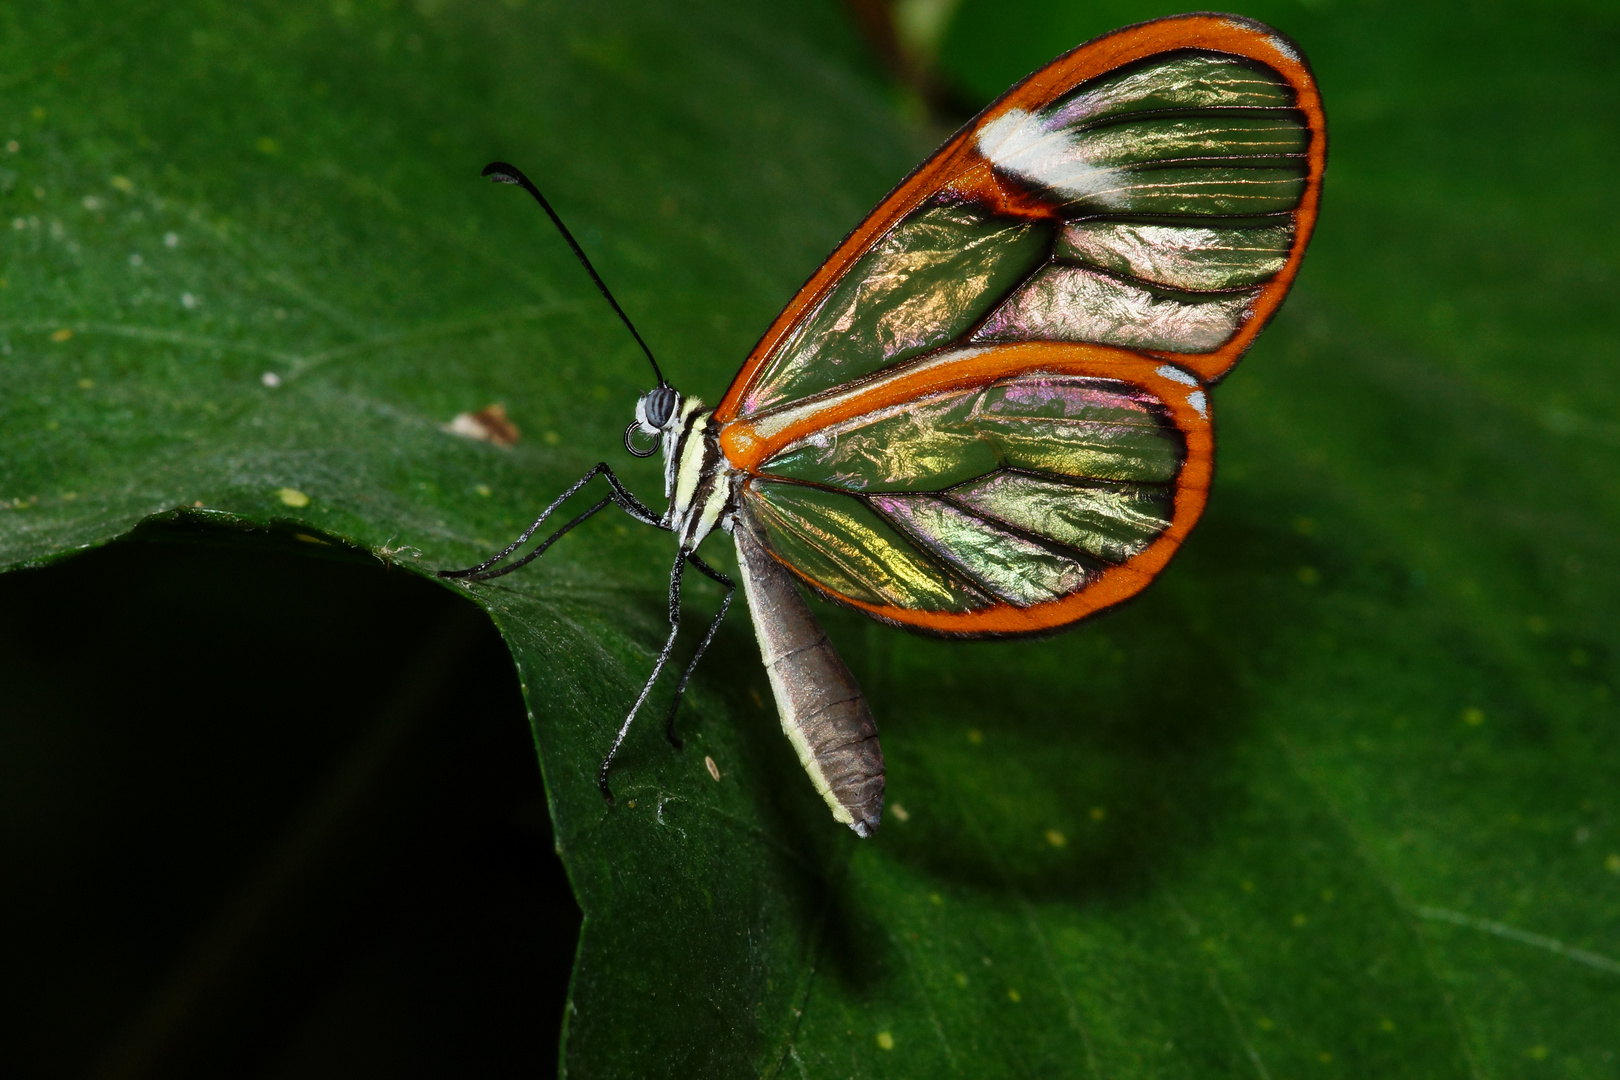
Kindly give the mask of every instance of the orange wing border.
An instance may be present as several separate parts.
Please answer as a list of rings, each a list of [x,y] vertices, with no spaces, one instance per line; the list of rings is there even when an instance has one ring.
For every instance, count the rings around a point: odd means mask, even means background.
[[[1037,110],[1081,83],[1158,54],[1183,49],[1206,49],[1244,57],[1270,66],[1295,89],[1296,107],[1305,115],[1312,137],[1306,157],[1307,181],[1301,203],[1294,212],[1295,236],[1287,263],[1254,300],[1248,320],[1220,349],[1204,354],[1147,353],[1195,372],[1206,384],[1218,381],[1239,359],[1275,313],[1292,285],[1317,220],[1327,149],[1326,120],[1316,82],[1301,49],[1291,39],[1261,22],[1232,15],[1194,14],[1159,19],[1123,28],[1075,48],[1018,83],[973,119],[905,179],[842,242],[776,318],[751,353],[714,412],[721,424],[736,419],[744,394],[780,341],[836,284],[846,270],[899,221],[933,196],[950,191],[986,204],[999,213],[1032,218],[1058,218],[1054,207],[1014,186],[1002,183],[976,148],[975,133],[1009,109]]]
[[[873,604],[834,592],[811,580],[784,559],[776,559],[815,592],[888,623],[942,636],[959,637],[1020,636],[1054,631],[1127,600],[1146,587],[1168,563],[1203,512],[1213,478],[1214,434],[1205,387],[1160,361],[1113,347],[1049,342],[1025,342],[973,350],[857,386],[818,407],[804,410],[790,423],[757,427],[746,419],[723,426],[718,439],[729,462],[752,478],[764,462],[788,444],[843,420],[939,392],[983,386],[1006,377],[1036,371],[1104,379],[1129,384],[1159,398],[1184,440],[1187,454],[1176,477],[1171,524],[1144,550],[1125,562],[1104,570],[1082,590],[1061,599],[1021,609],[1005,602],[967,613],[923,611]]]

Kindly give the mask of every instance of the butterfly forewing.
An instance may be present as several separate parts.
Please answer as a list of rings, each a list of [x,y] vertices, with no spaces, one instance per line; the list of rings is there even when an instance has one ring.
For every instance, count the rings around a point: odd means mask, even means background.
[[[1248,224],[1225,222],[1193,225],[1162,222],[1095,218],[1067,223],[1060,234],[1054,254],[1054,262],[1086,264],[1120,278],[1135,278],[1143,287],[1186,292],[1222,292],[1250,288],[1274,278],[1287,263],[1295,232],[1291,222],[1277,223],[1265,218]]]
[[[1141,308],[1220,305],[1192,323],[1192,336],[1151,347],[1052,318],[1039,340],[1096,341],[1161,352],[1211,381],[1237,361],[1290,285],[1314,223],[1326,153],[1325,125],[1314,81],[1294,45],[1266,26],[1240,18],[1204,15],[1164,19],[1110,34],[1067,54],[1010,90],[923,164],[857,227],[772,324],[716,411],[719,422],[757,414],[960,341],[1010,299],[1021,311],[1033,308],[1027,289],[1068,296],[1052,282],[1058,268],[1078,269],[1057,279],[1093,294],[1107,288],[1126,321]],[[1212,317],[1224,324],[1224,337],[1211,349]]]
[[[1056,230],[1052,223],[996,215],[965,201],[917,209],[880,239],[791,333],[748,393],[742,415],[749,415],[820,392],[901,363],[963,338],[991,311],[1050,259]]]
[[[1185,16],[1132,27],[1071,52],[1008,92],[893,192],[814,276],[762,340],[715,413],[728,460],[747,475],[742,505],[777,558],[820,591],[886,619],[949,634],[1017,633],[1058,627],[1133,594],[1158,572],[1202,510],[1213,444],[1204,385],[1230,368],[1288,289],[1315,218],[1326,139],[1314,83],[1295,49],[1268,27],[1224,16]]]

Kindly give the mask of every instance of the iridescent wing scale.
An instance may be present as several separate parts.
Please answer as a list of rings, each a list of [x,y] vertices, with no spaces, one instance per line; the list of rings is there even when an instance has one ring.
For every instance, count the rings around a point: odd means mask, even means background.
[[[722,452],[745,477],[740,511],[771,554],[817,591],[884,620],[951,636],[1019,634],[1059,627],[1132,596],[1164,566],[1201,513],[1210,483],[1214,442],[1206,387],[1234,364],[1289,289],[1314,222],[1325,158],[1325,127],[1314,83],[1296,48],[1268,27],[1227,16],[1184,16],[1126,29],[1078,48],[1011,89],[906,180],[841,245],[764,336],[715,412]]]

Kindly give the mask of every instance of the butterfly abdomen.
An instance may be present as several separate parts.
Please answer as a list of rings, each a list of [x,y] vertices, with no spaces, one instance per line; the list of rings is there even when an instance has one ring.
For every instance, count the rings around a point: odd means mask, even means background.
[[[767,552],[754,533],[756,525],[744,518],[733,531],[743,586],[783,729],[815,787],[838,820],[866,838],[880,825],[884,796],[884,762],[875,721],[857,683],[813,615],[790,574]]]

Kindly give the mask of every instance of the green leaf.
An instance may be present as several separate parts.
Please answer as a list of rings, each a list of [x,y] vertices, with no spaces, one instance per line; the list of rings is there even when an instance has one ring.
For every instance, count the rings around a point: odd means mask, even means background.
[[[573,1076],[708,1075],[1447,1076],[1612,1073],[1620,1045],[1620,828],[1615,801],[1616,524],[1615,224],[1606,193],[1615,144],[1613,17],[1573,8],[1561,14],[1254,8],[1301,41],[1321,77],[1334,137],[1324,217],[1294,298],[1215,398],[1222,442],[1214,500],[1183,556],[1137,604],[1047,641],[959,644],[915,638],[834,610],[824,620],[872,699],[890,765],[890,818],[867,843],[832,822],[778,732],[748,621],[735,611],[688,691],[677,753],[658,730],[673,687],[662,685],[619,758],[612,809],[595,792],[595,766],[662,644],[668,537],[604,516],[519,573],[473,589],[512,648],[531,712],[560,850],[586,918],[566,1021],[565,1069]],[[475,177],[491,158],[518,163],[546,189],[682,390],[714,401],[763,327],[837,239],[939,139],[898,118],[835,6],[783,11],[719,3],[663,8],[337,3],[26,6],[4,14],[4,290],[0,292],[0,565],[44,563],[166,513],[234,527],[288,523],[430,573],[499,548],[574,478],[605,458],[647,499],[658,493],[658,468],[618,452],[645,364],[532,203]],[[968,2],[942,48],[960,81],[987,94],[1090,35],[1158,12]],[[524,434],[511,451],[444,432],[451,417],[499,401]],[[719,591],[699,581],[687,589],[693,626],[716,608]]]
[[[1174,1054],[1128,1063],[1116,1034],[1168,1019],[1169,985],[1123,1025],[1098,1007],[1092,1042],[1102,1075],[1261,1071],[1273,1075],[1612,1075],[1620,1058],[1620,853],[1615,688],[1620,439],[1616,218],[1609,210],[1617,116],[1585,105],[1620,90],[1610,53],[1620,21],[1593,8],[1252,3],[1237,9],[1293,35],[1313,63],[1328,111],[1330,148],[1323,213],[1294,296],[1214,399],[1221,440],[1214,501],[1183,559],[1142,605],[1076,635],[1187,631],[1186,643],[1152,656],[1185,672],[1195,705],[1166,703],[1177,723],[1203,726],[1212,751],[1197,769],[1212,790],[1156,774],[1142,786],[1166,793],[1198,827],[1192,850],[1155,827],[1142,842],[1175,850],[1094,945],[1099,977],[1111,983],[1132,966],[1116,935],[1185,978],[1195,951],[1175,952],[1170,931],[1144,948],[1142,914],[1168,906],[1208,945],[1209,983],[1190,991],[1210,1014],[1198,1028],[1227,1055],[1222,1069]],[[940,51],[947,73],[982,98],[1080,40],[1178,9],[1157,3],[964,2]],[[1161,717],[1142,717],[1134,737],[1155,742]],[[1163,688],[1142,670],[1138,710]],[[1149,638],[1120,646],[1128,666]],[[1197,708],[1229,719],[1199,724]]]

